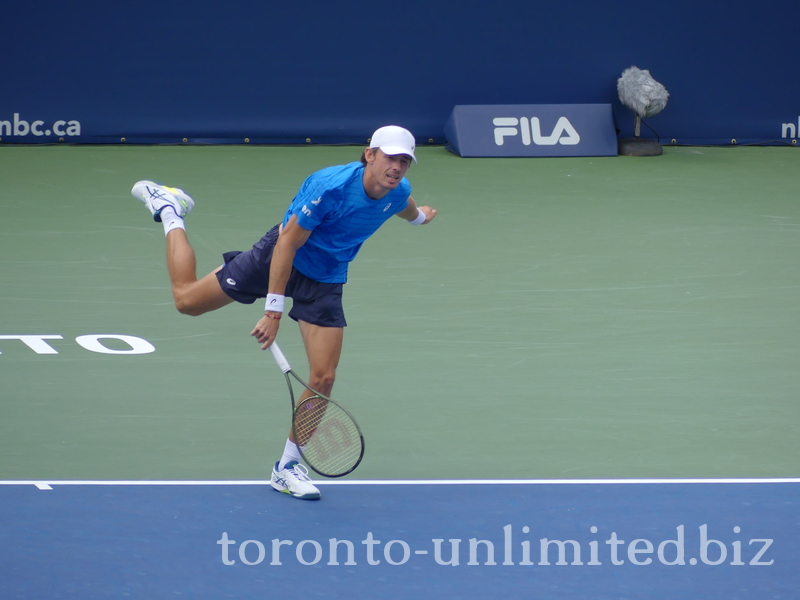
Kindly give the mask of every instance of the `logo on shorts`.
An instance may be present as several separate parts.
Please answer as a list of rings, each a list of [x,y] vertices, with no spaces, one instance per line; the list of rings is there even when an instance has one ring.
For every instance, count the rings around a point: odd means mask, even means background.
[[[317,200],[311,202],[312,204],[316,206],[320,204],[322,200],[322,199],[321,195]]]
[[[226,281],[229,285],[235,286],[236,285],[236,281],[235,280],[231,278],[227,278]]]

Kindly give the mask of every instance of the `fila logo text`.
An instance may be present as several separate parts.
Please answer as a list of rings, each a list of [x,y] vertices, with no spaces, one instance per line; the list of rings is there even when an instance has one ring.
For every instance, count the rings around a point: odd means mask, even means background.
[[[567,118],[562,116],[558,120],[553,131],[550,135],[542,135],[539,117],[522,117],[518,119],[514,117],[507,118],[503,117],[493,119],[495,145],[502,146],[505,142],[505,138],[519,135],[523,144],[527,146],[532,143],[536,145],[577,145],[581,139],[579,134]]]

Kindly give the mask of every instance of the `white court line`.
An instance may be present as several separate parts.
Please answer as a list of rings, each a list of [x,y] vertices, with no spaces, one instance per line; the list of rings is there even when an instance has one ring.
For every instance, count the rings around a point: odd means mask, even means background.
[[[492,485],[637,485],[648,484],[671,485],[710,484],[754,484],[777,483],[800,483],[800,478],[716,478],[712,479],[561,479],[465,480],[314,480],[315,485]],[[10,485],[21,486],[32,485],[41,490],[52,490],[52,486],[70,485],[77,486],[252,486],[269,486],[269,480],[62,480],[0,480],[0,485]]]

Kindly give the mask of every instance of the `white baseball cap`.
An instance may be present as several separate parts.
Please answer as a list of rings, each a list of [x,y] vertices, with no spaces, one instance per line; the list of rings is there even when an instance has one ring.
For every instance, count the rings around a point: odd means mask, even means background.
[[[411,156],[415,163],[417,162],[414,154],[415,146],[415,140],[410,131],[398,126],[391,125],[382,127],[375,131],[371,139],[370,148],[378,148],[388,155],[394,155],[403,154]]]

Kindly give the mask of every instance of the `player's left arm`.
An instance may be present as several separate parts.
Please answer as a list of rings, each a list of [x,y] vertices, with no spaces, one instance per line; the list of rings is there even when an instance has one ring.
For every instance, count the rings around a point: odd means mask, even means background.
[[[426,224],[433,220],[437,213],[437,210],[427,206],[418,207],[413,198],[409,195],[407,207],[404,210],[397,213],[398,216],[414,224]],[[423,218],[422,215],[424,215],[424,220],[419,220]]]

